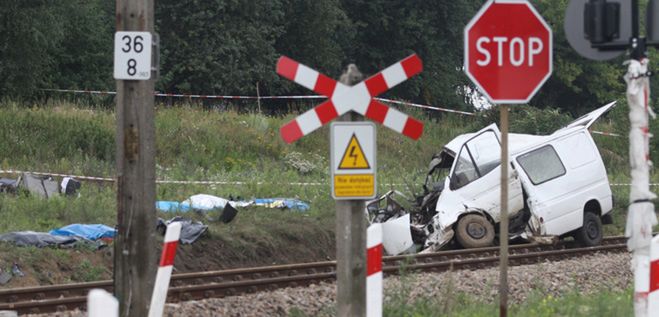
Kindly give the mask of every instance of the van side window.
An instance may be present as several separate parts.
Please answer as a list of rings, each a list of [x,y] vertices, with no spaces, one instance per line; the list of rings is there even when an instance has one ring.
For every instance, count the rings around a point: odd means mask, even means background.
[[[554,148],[550,144],[542,147],[525,154],[518,157],[517,161],[521,166],[533,184],[538,185],[566,174],[566,170]]]
[[[463,145],[457,158],[457,162],[453,173],[450,186],[452,190],[458,189],[487,174],[500,164],[500,145],[497,137],[493,131],[486,131],[475,137]]]

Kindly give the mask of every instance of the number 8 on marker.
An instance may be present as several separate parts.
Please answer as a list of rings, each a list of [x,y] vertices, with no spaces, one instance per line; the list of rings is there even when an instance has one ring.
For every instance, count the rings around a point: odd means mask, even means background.
[[[115,32],[114,59],[114,78],[120,80],[148,80],[151,76],[151,49],[152,35],[148,32]]]

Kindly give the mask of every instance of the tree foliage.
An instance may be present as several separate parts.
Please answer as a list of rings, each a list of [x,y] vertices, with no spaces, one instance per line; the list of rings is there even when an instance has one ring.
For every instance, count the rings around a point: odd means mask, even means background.
[[[589,60],[579,55],[570,46],[566,38],[563,24],[564,20],[565,10],[569,1],[565,0],[538,0],[533,3],[553,30],[554,42],[554,62],[552,76],[530,103],[534,106],[543,107],[562,108],[574,114],[580,114],[614,100],[624,98],[625,86],[622,78],[626,68],[622,66],[625,56],[606,62],[598,62]]]
[[[3,40],[0,44],[0,95],[18,97],[31,95],[39,88],[61,87],[66,88],[89,88],[108,89],[111,83],[111,54],[113,10],[104,0],[69,0],[65,1],[43,0],[6,0],[0,8],[0,36]]]
[[[275,81],[274,64],[277,55],[274,47],[275,41],[282,32],[284,15],[282,2],[277,0],[258,1],[246,0],[193,0],[187,1],[171,0],[158,1],[156,12],[156,26],[161,38],[161,50],[162,58],[160,87],[167,91],[200,92],[211,94],[229,94],[254,93],[256,81],[269,82]]]
[[[155,2],[156,28],[161,40],[161,75],[156,88],[170,92],[213,94],[254,94],[258,84],[263,94],[309,93],[306,89],[277,76],[274,71],[277,58],[285,54],[337,79],[346,64],[355,63],[364,74],[372,74],[412,53],[417,53],[424,61],[424,71],[418,76],[389,92],[385,96],[459,109],[470,109],[472,85],[462,71],[464,27],[486,0],[436,1],[413,0],[403,1],[379,0],[160,0]],[[41,88],[113,89],[112,66],[112,44],[114,28],[114,2],[105,0],[6,0],[0,8],[0,96],[29,96]],[[563,17],[568,0],[533,0],[532,2],[552,27],[554,38],[554,73],[532,101],[532,106],[558,108],[575,113],[582,113],[601,104],[624,96],[622,57],[609,62],[593,62],[579,56],[567,43],[563,29]]]

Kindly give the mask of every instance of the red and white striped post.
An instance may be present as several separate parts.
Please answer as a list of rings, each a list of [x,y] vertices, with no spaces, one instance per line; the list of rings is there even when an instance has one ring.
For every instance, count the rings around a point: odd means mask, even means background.
[[[117,299],[113,295],[102,289],[93,289],[88,293],[87,302],[88,317],[115,317],[119,316],[119,304]]]
[[[652,317],[659,317],[659,235],[653,238],[651,243],[650,256],[650,278],[648,298],[648,312],[647,316]]]
[[[367,230],[367,273],[366,294],[367,298],[366,303],[366,317],[381,317],[383,309],[383,284],[382,261],[383,246],[382,243],[383,236],[382,225],[378,223],[370,225]]]
[[[181,228],[181,222],[172,222],[167,227],[159,267],[157,272],[156,279],[149,309],[149,317],[161,317],[163,313],[174,262],[177,247],[180,236]]]

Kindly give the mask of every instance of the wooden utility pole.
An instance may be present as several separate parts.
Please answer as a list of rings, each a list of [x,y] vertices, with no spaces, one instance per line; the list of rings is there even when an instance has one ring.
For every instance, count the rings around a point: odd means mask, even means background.
[[[118,231],[115,241],[114,258],[114,293],[120,304],[120,317],[137,316],[147,316],[157,266],[154,235],[156,222],[155,207],[155,163],[154,90],[154,76],[149,80],[117,80],[116,136],[117,186],[117,209]],[[154,32],[154,0],[116,0],[116,31],[139,31]]]
[[[501,180],[500,184],[501,190],[500,231],[499,233],[500,249],[500,279],[499,283],[500,305],[500,317],[507,317],[508,297],[508,281],[507,277],[508,263],[508,200],[508,191],[509,177],[508,173],[509,167],[508,142],[508,129],[509,125],[508,118],[508,105],[500,105],[501,135]]]
[[[365,204],[363,200],[336,200],[336,209],[337,281],[337,317],[354,317],[365,316],[366,312],[366,229]],[[341,77],[340,82],[348,86],[352,86],[362,80],[362,75],[352,63]],[[339,117],[338,121],[356,121],[357,114],[351,111]]]

